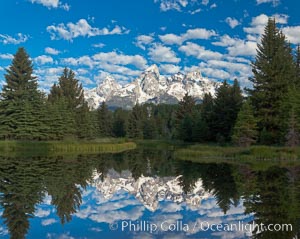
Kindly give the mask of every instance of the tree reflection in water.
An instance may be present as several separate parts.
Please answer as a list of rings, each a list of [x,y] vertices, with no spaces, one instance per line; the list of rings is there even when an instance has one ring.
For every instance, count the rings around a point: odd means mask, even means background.
[[[253,238],[278,238],[291,239],[299,234],[300,222],[300,166],[286,167],[273,166],[266,169],[257,170],[250,166],[224,163],[194,163],[182,161],[176,161],[173,157],[171,151],[163,150],[141,149],[125,153],[115,154],[68,156],[26,157],[0,157],[0,204],[3,210],[2,216],[12,239],[24,239],[30,228],[29,219],[34,216],[36,206],[42,202],[47,195],[51,196],[51,204],[56,208],[56,213],[62,224],[72,221],[72,215],[78,211],[82,202],[82,193],[91,181],[95,171],[101,173],[102,181],[111,168],[120,173],[125,170],[130,171],[134,179],[138,179],[141,175],[163,177],[175,177],[181,174],[180,183],[185,193],[193,189],[197,180],[201,178],[204,189],[215,197],[218,204],[225,214],[232,206],[236,206],[242,198],[245,208],[245,213],[253,213],[255,222],[267,224],[281,224],[292,223],[294,232],[276,232],[266,231],[253,233]]]

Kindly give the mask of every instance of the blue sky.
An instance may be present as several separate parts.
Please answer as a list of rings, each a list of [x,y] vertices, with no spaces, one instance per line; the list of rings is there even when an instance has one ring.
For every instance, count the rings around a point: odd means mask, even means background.
[[[47,90],[56,81],[64,67],[69,67],[75,71],[78,77],[86,88],[92,88],[109,74],[123,84],[134,79],[151,64],[158,64],[161,74],[170,75],[179,71],[188,72],[198,68],[204,76],[216,80],[231,80],[236,78],[244,85],[249,85],[248,78],[251,74],[250,62],[255,58],[256,46],[268,18],[272,16],[277,19],[278,25],[286,35],[294,49],[300,42],[300,15],[298,11],[300,4],[299,0],[126,0],[0,0],[0,86],[4,81],[5,68],[11,63],[12,56],[20,46],[25,47],[32,58],[34,65],[35,73],[38,77],[40,88]]]

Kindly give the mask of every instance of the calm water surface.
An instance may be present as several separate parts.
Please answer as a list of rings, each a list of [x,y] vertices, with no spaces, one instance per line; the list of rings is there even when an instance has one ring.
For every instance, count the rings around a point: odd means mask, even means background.
[[[22,156],[8,157],[0,157],[0,238],[24,239],[57,239],[142,238],[218,238],[249,238],[284,239],[299,238],[300,216],[300,166],[281,167],[277,166],[257,166],[220,163],[203,163],[199,164],[177,161],[173,157],[171,151],[163,151],[140,149],[134,151],[118,154],[70,156],[26,157]],[[252,231],[250,227],[253,223],[266,225],[275,224],[290,224],[293,231]]]

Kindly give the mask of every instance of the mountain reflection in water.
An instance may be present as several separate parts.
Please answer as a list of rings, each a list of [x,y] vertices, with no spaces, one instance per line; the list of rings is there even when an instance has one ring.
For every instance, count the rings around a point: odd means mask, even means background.
[[[24,239],[44,239],[145,238],[257,238],[287,239],[299,238],[300,210],[300,166],[274,166],[261,167],[246,165],[219,163],[194,163],[174,160],[171,151],[162,151],[142,149],[129,152],[117,154],[33,157],[18,156],[12,157],[0,157],[0,238]],[[225,224],[251,223],[253,221],[258,224],[292,224],[293,231],[284,232],[235,230],[231,232],[225,231],[201,230],[200,223]],[[150,232],[146,226],[151,224],[172,226]],[[122,222],[133,223],[135,231],[128,228],[121,228]],[[190,230],[185,230],[184,225]]]

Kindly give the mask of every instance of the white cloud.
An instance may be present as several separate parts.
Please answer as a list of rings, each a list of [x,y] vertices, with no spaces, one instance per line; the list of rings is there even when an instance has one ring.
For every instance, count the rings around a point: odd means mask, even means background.
[[[150,48],[148,54],[153,61],[156,62],[176,63],[178,63],[180,62],[180,58],[176,57],[176,53],[169,47],[164,46],[160,44],[154,44],[153,47]]]
[[[264,3],[272,3],[272,4],[274,7],[279,5],[280,4],[280,0],[256,0],[256,1],[258,5]]]
[[[209,0],[202,0],[202,4],[206,6],[209,4]]]
[[[11,54],[7,53],[3,54],[0,54],[0,59],[9,60],[11,60],[15,57]]]
[[[172,44],[176,44],[180,45],[184,42],[188,40],[204,39],[208,39],[213,36],[217,36],[217,33],[213,30],[209,30],[202,28],[197,28],[193,29],[190,29],[188,30],[184,33],[180,35],[171,34],[159,35],[160,40],[164,43],[167,44],[171,45]]]
[[[104,43],[99,43],[97,44],[93,44],[92,46],[96,48],[102,48],[106,46]]]
[[[288,20],[289,16],[285,14],[275,14],[271,16],[274,17],[276,21],[276,23],[285,24],[289,23],[288,22]]]
[[[245,41],[239,40],[241,41],[237,41],[234,45],[230,46],[227,48],[229,55],[234,56],[255,56],[256,54],[257,43],[252,41]]]
[[[125,55],[121,53],[118,53],[114,51],[106,53],[102,52],[94,55],[93,58],[93,59],[97,61],[110,63],[120,65],[133,65],[138,68],[140,69],[144,69],[146,67],[147,63],[147,62],[144,57],[143,57],[139,55]]]
[[[259,35],[263,34],[265,27],[268,22],[269,17],[271,17],[275,18],[276,22],[280,24],[287,24],[289,16],[285,14],[275,14],[271,16],[267,16],[266,14],[261,14],[257,16],[252,18],[252,20],[250,24],[250,27],[245,27],[243,28],[244,32],[248,33],[249,34]]]
[[[62,63],[65,64],[76,66],[79,65],[89,66],[87,67],[93,68],[96,63],[95,63],[91,57],[87,56],[82,56],[78,58],[71,57],[69,58],[65,58],[61,59]]]
[[[148,45],[153,42],[154,39],[153,36],[149,35],[138,35],[140,36],[136,37],[136,44],[135,42],[136,46],[138,46],[140,48],[144,50],[146,49],[146,45]]]
[[[172,64],[161,64],[159,67],[160,71],[164,74],[166,74],[170,75],[178,73],[180,71],[180,67]]]
[[[46,47],[45,49],[45,53],[53,55],[57,55],[60,54],[60,51],[56,49],[50,47]]]
[[[228,16],[225,20],[225,21],[232,29],[239,25],[240,25],[240,23],[237,19],[229,17]]]
[[[219,46],[226,47],[230,56],[252,56],[256,55],[256,51],[257,43],[256,41],[248,41],[236,38],[231,38],[231,37],[227,35],[223,35],[220,39],[220,41],[218,42],[214,42],[211,44]]]
[[[282,30],[285,35],[286,36],[288,41],[294,44],[300,44],[300,26],[291,26],[289,27],[284,27]]]
[[[75,23],[70,22],[65,25],[65,24],[61,23],[57,25],[52,25],[47,27],[47,31],[50,33],[52,41],[53,40],[58,39],[71,40],[80,36],[85,37],[91,37],[101,35],[105,35],[126,34],[130,32],[125,27],[121,27],[117,25],[112,29],[108,29],[107,27],[101,29],[94,27],[93,27],[84,19],[80,19],[77,23],[73,24]]]
[[[216,8],[217,8],[217,4],[215,3],[213,3],[210,7],[211,9]]]
[[[52,57],[44,55],[40,55],[42,56],[39,56],[35,58],[34,57],[34,61],[38,64],[45,65],[43,64],[53,63],[54,61]]]
[[[15,44],[15,45],[26,42],[29,38],[29,36],[27,35],[21,34],[23,33],[19,33],[15,36],[17,37],[9,36],[11,35],[0,34],[0,42],[2,42],[4,44]]]
[[[162,11],[166,11],[173,10],[180,11],[188,5],[188,0],[154,0],[155,3],[160,3],[160,10]]]
[[[41,218],[49,216],[51,212],[49,211],[51,210],[43,210],[42,208],[38,208],[36,212],[33,214],[37,217],[40,217]]]
[[[203,47],[197,44],[191,42],[187,42],[186,45],[181,46],[179,49],[179,50],[183,52],[188,56],[193,56],[197,58],[198,59],[218,59],[222,58],[222,54],[218,52],[210,51],[212,50],[207,50]]]
[[[202,10],[199,8],[192,11],[190,11],[188,12],[192,15],[194,15],[201,12]]]
[[[70,5],[69,5],[66,3],[64,4],[59,1],[61,0],[31,0],[32,3],[40,4],[48,8],[48,9],[55,8],[60,8],[65,10],[68,11],[70,10]]]
[[[55,219],[44,219],[46,220],[42,220],[41,224],[44,226],[52,225],[53,224],[57,222]]]

